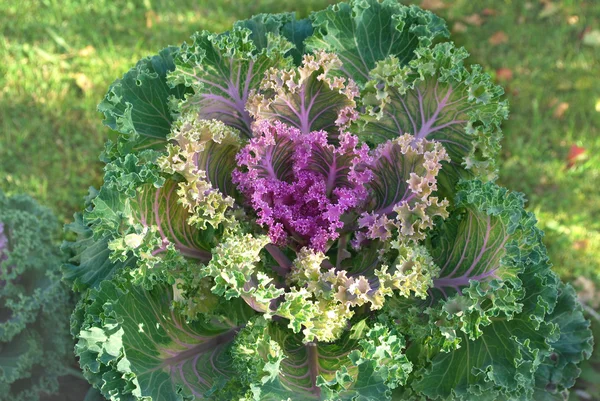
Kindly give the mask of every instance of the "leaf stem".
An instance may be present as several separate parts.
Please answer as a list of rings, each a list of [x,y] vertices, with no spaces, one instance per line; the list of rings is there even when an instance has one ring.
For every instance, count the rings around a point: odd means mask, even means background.
[[[309,374],[310,379],[312,387],[311,389],[316,395],[320,397],[321,393],[321,389],[317,385],[317,378],[319,374],[319,355],[317,346],[317,342],[310,342],[306,344]]]
[[[85,381],[87,380],[84,376],[81,370],[73,368],[73,367],[68,366],[63,368],[66,375],[69,375]]]
[[[282,250],[278,247],[272,244],[268,244],[265,248],[278,264],[280,268],[277,272],[284,277],[291,272],[292,263]]]
[[[341,266],[341,262],[345,259],[349,257],[349,254],[347,250],[347,243],[349,234],[343,234],[338,241],[338,246],[336,262],[336,269],[340,270]]]

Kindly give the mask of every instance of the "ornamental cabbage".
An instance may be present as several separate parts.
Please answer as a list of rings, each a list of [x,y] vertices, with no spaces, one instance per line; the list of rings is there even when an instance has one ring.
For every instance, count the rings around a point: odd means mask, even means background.
[[[69,373],[69,364],[72,359],[72,339],[68,336],[69,312],[72,308],[68,288],[61,281],[60,265],[63,259],[54,241],[59,230],[58,222],[48,209],[41,207],[31,198],[24,196],[7,197],[0,191],[0,400],[23,401],[36,401],[57,392],[59,387],[59,377]]]
[[[386,0],[356,0],[313,13],[307,20],[297,20],[293,14],[258,15],[221,34],[197,32],[191,44],[168,48],[142,61],[112,85],[98,109],[105,114],[104,123],[119,134],[107,144],[102,159],[106,164],[102,189],[91,191],[84,210],[68,228],[78,239],[63,246],[74,255],[64,268],[64,277],[83,295],[72,317],[71,327],[84,376],[109,400],[437,400],[560,400],[579,375],[577,364],[591,354],[591,332],[571,287],[562,283],[552,271],[534,215],[524,210],[524,197],[494,184],[502,123],[509,111],[502,91],[479,66],[465,67],[466,51],[447,41],[446,24],[432,13]]]

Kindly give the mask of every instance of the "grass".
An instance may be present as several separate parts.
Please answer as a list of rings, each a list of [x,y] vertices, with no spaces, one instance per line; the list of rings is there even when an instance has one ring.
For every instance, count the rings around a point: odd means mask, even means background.
[[[72,213],[80,209],[88,186],[101,184],[102,164],[97,160],[110,131],[101,125],[101,116],[95,110],[110,83],[131,67],[142,57],[156,52],[167,44],[179,44],[197,29],[224,31],[235,21],[257,13],[295,10],[302,16],[327,4],[325,0],[292,1],[274,0],[251,2],[243,0],[183,1],[42,0],[0,1],[0,55],[3,61],[0,65],[0,187],[9,192],[27,192],[54,209],[62,221],[68,222]],[[591,307],[600,307],[600,262],[600,78],[600,48],[585,44],[584,36],[600,28],[600,2],[593,0],[511,0],[417,0],[404,3],[428,5],[447,20],[453,31],[453,40],[471,51],[470,62],[481,64],[505,87],[511,106],[511,116],[504,126],[505,135],[499,180],[502,185],[528,194],[530,208],[538,217],[555,267],[566,280],[589,287],[588,302]],[[569,167],[568,154],[573,145],[586,149],[585,153]]]

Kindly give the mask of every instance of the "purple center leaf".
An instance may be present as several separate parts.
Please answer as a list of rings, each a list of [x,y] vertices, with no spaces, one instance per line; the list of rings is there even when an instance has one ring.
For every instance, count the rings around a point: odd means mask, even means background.
[[[328,134],[324,131],[314,131],[304,135],[299,129],[277,122],[262,121],[256,124],[254,131],[255,137],[240,152],[237,157],[239,168],[233,173],[233,180],[258,216],[257,222],[268,227],[272,242],[277,245],[285,245],[291,241],[300,247],[307,246],[320,251],[326,250],[329,241],[337,239],[343,226],[342,215],[363,203],[368,194],[364,185],[372,178],[368,170],[359,171],[355,169],[368,158],[368,149],[366,145],[359,146],[357,138],[347,133],[339,134],[340,146],[328,145]]]

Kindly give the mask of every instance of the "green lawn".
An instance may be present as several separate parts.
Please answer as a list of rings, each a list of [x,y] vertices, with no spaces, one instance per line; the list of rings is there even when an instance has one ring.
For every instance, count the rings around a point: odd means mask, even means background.
[[[101,0],[10,0],[0,2],[0,55],[3,61],[0,66],[0,187],[9,193],[26,192],[53,208],[61,220],[67,222],[80,207],[89,185],[101,185],[102,165],[97,159],[110,132],[101,125],[101,116],[95,109],[110,83],[130,68],[141,57],[152,54],[168,44],[179,44],[198,29],[225,31],[234,21],[262,12],[297,11],[301,17],[330,3],[324,0],[270,0],[253,2],[245,0],[184,1],[148,0],[123,1]],[[431,7],[447,20],[455,41],[470,50],[472,63],[482,64],[506,89],[506,96],[511,105],[511,117],[505,124],[500,180],[504,186],[527,193],[530,209],[536,213],[544,230],[553,263],[565,279],[586,287],[589,307],[600,307],[600,1],[596,0],[511,0],[420,0],[404,2]],[[573,145],[585,149],[584,153],[569,163],[568,156]]]

